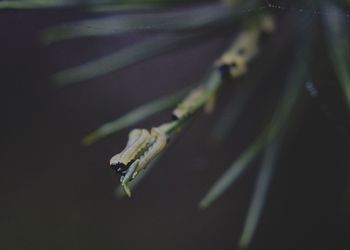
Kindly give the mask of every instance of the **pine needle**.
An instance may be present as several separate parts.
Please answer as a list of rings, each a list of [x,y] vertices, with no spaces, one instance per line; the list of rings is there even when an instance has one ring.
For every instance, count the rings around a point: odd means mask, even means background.
[[[227,190],[227,188],[233,184],[243,172],[247,170],[251,162],[254,160],[264,147],[274,141],[280,134],[281,129],[287,126],[287,122],[290,115],[299,98],[302,89],[305,82],[306,74],[306,62],[305,58],[308,58],[309,53],[305,49],[310,44],[306,41],[304,49],[300,50],[294,67],[286,84],[286,86],[275,111],[270,123],[265,127],[263,131],[258,137],[240,156],[221,176],[214,184],[200,202],[199,205],[200,208],[206,208]]]
[[[121,10],[119,9],[126,10],[133,9],[142,7],[145,8],[150,8],[154,6],[163,6],[167,3],[162,0],[150,0],[146,1],[138,0],[132,1],[128,0],[124,1],[117,0],[90,1],[72,0],[10,0],[8,1],[0,1],[0,9],[31,9],[46,8],[69,7],[76,6],[87,7],[93,10],[104,10],[102,11]],[[174,4],[177,2],[181,2],[183,0],[176,0],[171,2]]]
[[[23,1],[19,0],[18,1],[14,0],[15,1],[1,1],[0,4],[0,9],[20,9],[37,8],[41,8],[60,7],[71,6],[77,4],[73,1],[59,0],[21,0]]]
[[[225,19],[232,15],[232,11],[229,9],[219,5],[217,6],[204,7],[180,12],[160,13],[149,13],[122,15],[119,14],[105,17],[88,19],[83,21],[68,23],[58,26],[50,28],[42,33],[42,39],[45,44],[49,44],[55,42],[82,37],[114,35],[129,32],[146,32],[155,31],[162,32],[195,31],[201,29],[208,29],[212,23],[218,25],[217,21]]]
[[[172,49],[176,48],[184,44],[193,40],[196,36],[190,35],[186,36],[178,37],[158,37],[149,39],[144,42],[134,45],[132,45],[126,48],[83,64],[57,73],[52,76],[52,81],[57,87],[61,87],[81,81],[92,79],[123,68]]]
[[[225,108],[222,114],[219,118],[213,130],[210,135],[210,141],[217,144],[222,142],[228,135],[230,131],[234,128],[238,121],[241,114],[253,91],[250,84],[249,86],[245,85],[246,86],[238,86],[239,88]]]
[[[348,24],[342,11],[334,5],[327,5],[325,8],[325,14],[324,19],[325,29],[327,33],[327,38],[330,56],[334,66],[334,68],[338,77],[350,110],[350,64],[349,60],[350,54],[350,47],[349,45],[350,41],[348,31],[346,28]]]
[[[106,137],[138,122],[149,117],[154,114],[166,109],[172,107],[184,96],[187,91],[187,88],[176,93],[153,101],[145,104],[131,111],[119,118],[113,121],[106,123],[96,130],[84,137],[82,141],[83,145],[90,145],[101,139]]]
[[[144,178],[156,164],[161,156],[160,154],[158,157],[153,160],[152,161],[138,176],[139,177],[135,178],[132,182],[128,182],[128,187],[130,191],[130,192],[136,188]],[[117,198],[121,198],[125,197],[126,193],[125,190],[122,185],[121,185],[117,187],[115,191],[115,196],[116,194]]]
[[[260,218],[263,207],[265,203],[268,190],[275,166],[275,162],[278,157],[279,148],[281,139],[279,137],[269,145],[265,151],[263,160],[258,176],[253,197],[249,208],[247,217],[244,226],[243,232],[241,237],[239,243],[240,248],[246,249],[250,244],[256,230],[258,222]]]
[[[243,152],[240,156],[218,180],[214,184],[202,200],[200,201],[199,206],[202,209],[206,208],[222,194],[231,184],[237,180],[246,169],[249,165],[256,157],[262,149],[265,143],[263,135],[261,136],[249,147]]]

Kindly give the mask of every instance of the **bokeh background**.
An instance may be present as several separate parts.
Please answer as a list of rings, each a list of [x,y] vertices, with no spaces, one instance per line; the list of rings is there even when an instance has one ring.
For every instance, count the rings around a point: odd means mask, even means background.
[[[108,165],[109,158],[123,148],[128,134],[127,129],[87,148],[80,144],[82,137],[105,122],[113,119],[144,103],[173,92],[203,78],[213,62],[228,45],[236,28],[230,33],[218,34],[209,38],[102,77],[59,89],[50,85],[49,78],[53,73],[143,40],[153,34],[138,33],[100,38],[87,38],[43,47],[39,40],[40,32],[51,25],[92,16],[79,9],[62,9],[58,10],[29,10],[23,11],[5,10],[0,12],[0,60],[2,149],[0,184],[0,249],[114,249],[127,250],[150,249],[157,250],[236,249],[256,179],[258,161],[220,198],[206,210],[199,210],[198,203],[216,179],[255,137],[274,104],[274,97],[290,66],[291,44],[282,44],[286,49],[278,64],[273,65],[263,79],[245,78],[264,82],[249,104],[236,127],[223,143],[215,144],[210,139],[210,134],[218,118],[235,92],[235,86],[228,86],[220,98],[214,114],[197,116],[164,154],[156,166],[137,188],[130,199],[117,199],[114,193],[119,181]],[[323,84],[319,91],[322,97],[312,98],[305,89],[305,97],[295,121],[291,125],[281,152],[268,197],[251,249],[350,249],[349,162],[349,115],[338,88],[334,84],[334,76],[322,55],[318,55],[313,73]],[[137,125],[137,127],[151,127],[167,120],[170,112],[164,112]],[[258,72],[261,64],[271,51],[271,47],[267,47],[250,68],[252,72]],[[278,30],[280,37],[288,34],[288,29]]]

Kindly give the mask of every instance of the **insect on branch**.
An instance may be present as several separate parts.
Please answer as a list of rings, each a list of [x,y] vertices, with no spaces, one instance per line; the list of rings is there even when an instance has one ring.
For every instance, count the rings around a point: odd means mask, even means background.
[[[138,176],[140,172],[146,168],[148,164],[162,152],[172,137],[182,130],[184,124],[194,116],[194,114],[204,108],[205,112],[212,110],[217,94],[227,78],[235,79],[246,73],[248,64],[257,53],[261,34],[273,32],[274,24],[272,17],[268,15],[264,15],[260,21],[250,25],[244,30],[239,33],[228,50],[214,63],[214,68],[206,80],[190,91],[187,95],[175,108],[172,113],[172,121],[163,124],[150,130],[144,129],[134,129],[129,134],[127,144],[124,150],[112,157],[110,161],[110,165],[117,174],[121,176],[120,181],[127,195],[131,197],[131,191],[127,184]]]

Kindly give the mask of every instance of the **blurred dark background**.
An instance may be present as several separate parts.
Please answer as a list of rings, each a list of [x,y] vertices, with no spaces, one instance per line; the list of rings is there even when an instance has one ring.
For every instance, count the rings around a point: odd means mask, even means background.
[[[228,46],[232,34],[218,35],[105,76],[60,89],[51,86],[47,78],[53,73],[147,38],[147,34],[130,33],[126,35],[101,38],[89,38],[64,42],[46,47],[40,44],[38,37],[40,31],[51,25],[87,17],[87,13],[77,9],[37,11],[0,11],[0,58],[2,155],[1,160],[0,249],[116,249],[130,250],[147,249],[171,250],[204,249],[236,249],[256,179],[258,161],[221,197],[205,211],[198,210],[198,203],[217,178],[255,137],[273,104],[273,90],[284,81],[291,63],[289,47],[294,44],[283,44],[286,48],[277,65],[271,65],[271,70],[260,81],[271,87],[262,87],[249,104],[237,127],[223,143],[218,145],[209,142],[208,136],[235,90],[235,86],[228,86],[221,97],[214,114],[198,116],[165,153],[157,165],[134,192],[132,199],[116,199],[114,192],[119,180],[108,166],[109,158],[123,148],[127,137],[127,129],[87,148],[79,144],[82,137],[105,122],[109,121],[146,102],[173,92],[202,78],[217,56]],[[290,126],[288,139],[283,146],[265,208],[251,249],[350,249],[349,161],[349,146],[348,113],[325,58],[318,54],[317,66],[313,70],[316,78],[325,82],[323,87],[324,98],[311,98],[306,91],[298,119]],[[168,119],[170,113],[164,112],[141,123],[137,127],[151,127]],[[270,53],[268,49],[252,66],[252,72],[259,71],[259,63]],[[278,34],[288,33],[288,29],[281,29]]]

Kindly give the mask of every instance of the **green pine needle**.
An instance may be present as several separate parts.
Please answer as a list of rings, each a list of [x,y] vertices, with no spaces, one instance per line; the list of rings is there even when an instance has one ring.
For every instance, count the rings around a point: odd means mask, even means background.
[[[203,199],[199,203],[199,208],[206,208],[227,190],[227,188],[233,184],[249,166],[250,164],[257,156],[266,145],[268,145],[280,136],[280,131],[289,124],[287,122],[290,116],[294,106],[296,105],[298,100],[306,78],[306,58],[308,58],[308,54],[305,49],[301,49],[295,64],[295,68],[291,72],[283,94],[280,98],[279,104],[276,105],[277,107],[270,124],[268,124],[260,135],[251,146],[249,146],[231,166],[221,176],[210,189]],[[310,43],[306,43],[305,47]]]
[[[210,141],[217,144],[225,140],[230,132],[231,132],[237,123],[241,114],[243,111],[245,106],[252,94],[252,85],[243,85],[245,86],[240,85],[239,88],[235,94],[230,100],[222,114],[219,118],[213,130],[210,135]]]
[[[249,165],[256,157],[263,148],[264,144],[263,137],[259,137],[252,145],[243,152],[240,156],[229,168],[216,182],[202,200],[200,201],[199,206],[202,209],[206,208],[210,205],[221,195],[222,195],[225,190],[236,181],[247,168]]]
[[[208,25],[212,24],[229,16],[232,14],[231,10],[220,6],[215,8],[211,7],[203,7],[198,9],[180,12],[160,13],[128,14],[130,15],[115,15],[99,18],[94,18],[82,21],[69,23],[50,28],[42,33],[42,39],[45,44],[49,44],[55,42],[82,37],[114,35],[129,32],[142,32],[159,31],[163,32],[194,31],[203,28],[208,28]]]
[[[60,0],[16,0],[12,1],[1,1],[0,4],[0,9],[18,9],[39,8],[43,8],[58,7],[71,6],[75,4],[74,1]]]
[[[156,164],[161,156],[161,155],[155,159],[141,172],[140,173],[135,179],[127,184],[130,191],[130,192],[135,189],[136,185],[137,187],[138,185]],[[123,186],[121,185],[117,187],[115,191],[115,196],[116,194],[117,198],[122,198],[126,196],[124,195],[127,195]]]
[[[10,0],[8,1],[0,1],[0,9],[26,9],[49,8],[65,7],[80,6],[87,7],[91,9],[104,10],[109,10],[107,11],[116,10],[127,10],[131,8],[159,6],[170,5],[169,2],[162,0],[111,0],[91,1],[69,0]],[[176,4],[185,0],[173,0],[170,4]]]
[[[247,217],[244,226],[243,232],[241,237],[239,243],[240,248],[246,249],[250,244],[256,230],[257,226],[259,220],[265,203],[268,190],[273,173],[275,167],[275,163],[278,156],[279,149],[281,138],[278,138],[269,145],[265,151],[263,161],[259,173],[255,188],[254,194],[249,208]]]
[[[175,48],[187,42],[192,41],[195,36],[191,35],[178,37],[158,37],[149,39],[142,43],[130,46],[126,48],[102,57],[93,61],[68,69],[57,73],[52,76],[52,80],[57,87],[60,87],[81,81],[92,79],[123,68],[139,62],[146,59],[157,55],[161,53]]]
[[[325,24],[325,29],[327,33],[327,38],[329,50],[330,57],[334,65],[334,68],[338,77],[348,104],[350,110],[350,64],[349,60],[350,54],[350,47],[349,45],[350,41],[347,26],[347,20],[345,20],[345,16],[341,10],[334,5],[328,5],[324,8],[325,10],[324,22]]]
[[[96,130],[84,137],[82,141],[83,145],[90,145],[101,139],[119,131],[136,123],[151,116],[152,115],[168,108],[173,107],[176,103],[180,101],[187,91],[187,88],[169,96],[164,97],[145,104],[131,111],[119,118],[113,121],[106,123]]]

